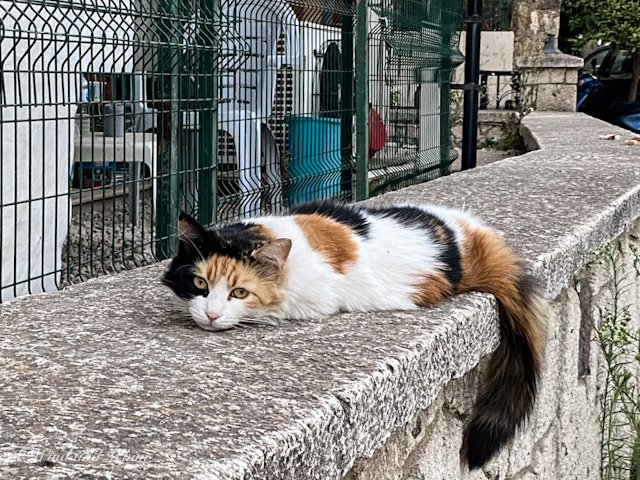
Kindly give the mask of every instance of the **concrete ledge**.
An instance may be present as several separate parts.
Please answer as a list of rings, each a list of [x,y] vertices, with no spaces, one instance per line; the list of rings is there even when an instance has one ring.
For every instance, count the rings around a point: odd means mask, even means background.
[[[552,53],[533,56],[516,57],[515,63],[518,68],[567,68],[578,69],[584,67],[584,61],[582,58],[562,53]]]
[[[0,402],[1,406],[0,478],[79,478],[336,479],[344,477],[357,459],[371,454],[436,398],[445,385],[473,369],[480,359],[496,347],[498,335],[494,300],[487,295],[475,294],[457,297],[439,307],[414,313],[348,314],[314,322],[286,322],[279,329],[259,328],[214,334],[204,332],[180,317],[158,279],[164,263],[71,287],[61,292],[23,298],[0,306]],[[524,119],[524,126],[541,149],[524,155],[373,199],[372,204],[389,200],[434,201],[472,210],[501,230],[544,282],[547,298],[555,298],[599,246],[615,238],[640,216],[640,149],[598,139],[601,134],[625,132],[577,113],[535,114]]]

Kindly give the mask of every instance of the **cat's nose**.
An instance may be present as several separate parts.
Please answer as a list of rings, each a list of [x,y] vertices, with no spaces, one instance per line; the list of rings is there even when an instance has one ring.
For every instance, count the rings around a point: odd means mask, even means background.
[[[212,322],[218,319],[220,316],[219,314],[207,312],[207,316],[210,322]]]

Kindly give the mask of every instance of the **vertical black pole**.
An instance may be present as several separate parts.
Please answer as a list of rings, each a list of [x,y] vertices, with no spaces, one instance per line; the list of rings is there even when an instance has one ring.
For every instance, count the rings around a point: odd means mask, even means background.
[[[343,4],[345,9],[349,10],[349,14],[342,16],[341,44],[342,54],[341,104],[339,107],[341,111],[341,131],[340,135],[341,161],[341,200],[346,201],[352,201],[353,169],[353,126],[354,110],[353,106],[354,64],[353,52],[354,46],[353,19],[351,12],[351,7],[353,0],[344,0]]]
[[[198,193],[198,221],[204,225],[209,225],[215,222],[217,218],[217,159],[218,155],[217,116],[217,104],[218,86],[217,57],[218,53],[216,49],[217,44],[216,19],[220,18],[219,5],[218,0],[200,0],[199,8],[204,18],[198,32],[200,45],[207,46],[198,53],[198,70],[199,124]]]
[[[444,6],[441,11],[442,44],[443,50],[448,52],[441,57],[441,67],[439,71],[441,116],[440,117],[440,175],[444,176],[447,174],[451,161],[451,138],[450,134],[451,130],[450,120],[451,94],[452,59],[453,51],[451,43],[453,28],[450,6]]]
[[[480,42],[481,38],[482,12],[482,0],[467,0],[468,5],[466,24],[465,81],[463,116],[463,137],[461,166],[463,170],[476,167],[477,147],[477,130],[479,99]]]

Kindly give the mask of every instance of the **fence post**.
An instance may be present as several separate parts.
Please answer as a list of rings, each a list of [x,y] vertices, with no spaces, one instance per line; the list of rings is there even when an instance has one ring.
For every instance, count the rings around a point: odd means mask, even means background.
[[[217,221],[217,161],[218,153],[217,108],[218,82],[217,61],[219,42],[216,41],[219,26],[217,22],[221,19],[219,0],[200,0],[200,10],[204,16],[200,37],[204,50],[199,57],[199,85],[200,127],[199,134],[200,146],[199,150],[198,195],[198,221],[204,225],[209,225]]]
[[[166,13],[165,18],[158,20],[158,34],[161,40],[158,57],[163,102],[161,110],[158,115],[159,119],[157,203],[156,216],[156,255],[159,260],[171,257],[175,251],[176,228],[179,208],[179,130],[181,123],[179,108],[180,90],[180,56],[181,26],[178,20],[179,16],[179,6],[177,0],[161,0],[162,12]]]
[[[463,137],[461,167],[463,171],[475,167],[477,158],[477,127],[479,100],[480,47],[482,18],[482,0],[468,0],[468,6],[467,17],[465,21],[467,25],[466,32],[465,73],[463,116]]]
[[[357,0],[356,23],[355,73],[355,98],[356,106],[355,110],[356,120],[356,200],[360,201],[368,198],[368,147],[369,143],[368,129],[369,79],[368,23],[368,0]]]
[[[353,96],[354,72],[353,54],[354,50],[353,18],[352,14],[342,15],[341,45],[342,49],[342,78],[341,85],[342,89],[341,94],[341,127],[340,138],[341,160],[341,198],[344,200],[353,200],[352,190],[353,184],[353,134],[354,100]],[[345,0],[345,8],[351,6],[354,0]]]
[[[451,133],[450,116],[451,92],[451,74],[452,64],[451,53],[446,53],[441,58],[441,65],[439,71],[440,95],[440,175],[446,175],[450,162],[450,137]],[[443,47],[450,47],[452,38],[452,32],[451,17],[449,8],[444,1],[441,5],[441,39]]]

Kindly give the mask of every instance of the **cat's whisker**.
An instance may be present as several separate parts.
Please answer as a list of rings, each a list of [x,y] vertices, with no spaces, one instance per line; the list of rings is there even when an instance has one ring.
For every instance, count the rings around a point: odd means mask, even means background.
[[[176,269],[176,273],[179,272],[184,269],[190,269],[193,267],[190,265],[182,265]]]
[[[180,315],[180,318],[186,318],[191,319],[192,317],[188,304],[183,300],[179,298],[174,298],[170,301],[174,312]]]
[[[246,318],[241,321],[241,325],[242,324],[249,326],[254,325],[273,326],[275,327],[279,325],[279,323],[277,319],[266,317],[261,317],[259,318]]]
[[[200,257],[201,260],[205,260],[205,257],[197,246],[191,239],[187,238],[187,239],[196,251]]]

